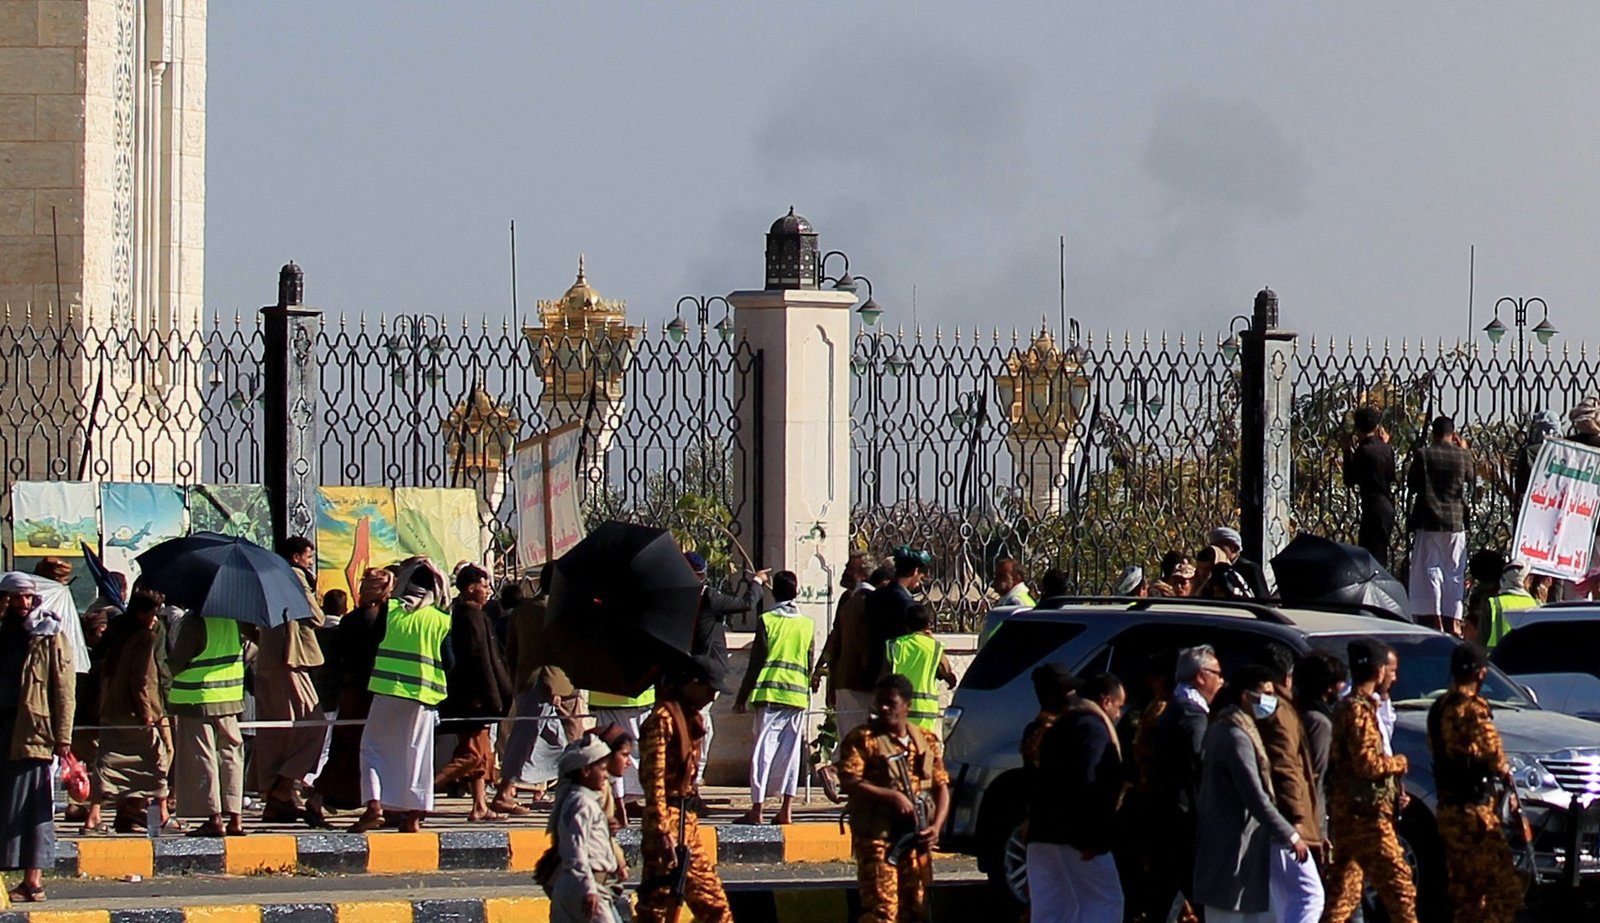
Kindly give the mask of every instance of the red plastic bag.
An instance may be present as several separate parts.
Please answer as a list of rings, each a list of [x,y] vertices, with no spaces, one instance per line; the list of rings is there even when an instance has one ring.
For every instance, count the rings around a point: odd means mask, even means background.
[[[90,781],[86,767],[75,755],[68,753],[61,761],[60,777],[64,788],[72,800],[82,802],[88,799],[90,792]]]

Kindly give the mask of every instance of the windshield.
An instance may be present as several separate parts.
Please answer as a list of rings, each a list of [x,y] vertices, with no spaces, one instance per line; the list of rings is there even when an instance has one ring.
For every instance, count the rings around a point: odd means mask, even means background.
[[[1360,637],[1375,637],[1394,648],[1399,660],[1398,678],[1390,696],[1396,708],[1427,708],[1448,689],[1450,656],[1458,642],[1442,635],[1390,635],[1375,634],[1367,636],[1345,635],[1314,636],[1309,639],[1315,649],[1347,661],[1347,644]],[[1481,694],[1497,708],[1529,709],[1538,707],[1518,686],[1496,667],[1490,666]]]

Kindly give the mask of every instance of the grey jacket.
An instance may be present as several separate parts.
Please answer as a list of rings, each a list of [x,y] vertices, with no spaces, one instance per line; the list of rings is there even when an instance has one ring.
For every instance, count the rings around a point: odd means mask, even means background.
[[[1269,908],[1269,871],[1274,849],[1290,847],[1296,836],[1294,828],[1279,814],[1258,763],[1259,740],[1228,719],[1226,712],[1209,726],[1203,744],[1203,769],[1198,800],[1193,900],[1206,906],[1243,913],[1266,912]]]

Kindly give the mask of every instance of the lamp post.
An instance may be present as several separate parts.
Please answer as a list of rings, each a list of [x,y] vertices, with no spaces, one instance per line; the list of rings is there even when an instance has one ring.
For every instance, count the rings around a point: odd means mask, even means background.
[[[1536,305],[1542,309],[1542,319],[1531,330],[1540,344],[1548,348],[1550,342],[1560,332],[1549,320],[1549,307],[1541,297],[1515,297],[1507,296],[1499,298],[1495,304],[1493,319],[1483,329],[1496,351],[1509,329],[1500,316],[1501,305],[1510,305],[1517,334],[1516,348],[1514,359],[1518,380],[1518,412],[1525,410],[1522,383],[1531,364],[1528,360],[1526,341],[1526,333],[1529,307]]]
[[[867,298],[855,311],[861,319],[864,327],[871,328],[877,326],[883,310],[873,297],[873,287],[870,279],[862,275],[852,275],[849,268],[849,257],[843,251],[835,250],[823,254],[818,260],[818,284],[829,284],[833,290],[857,293],[861,284],[865,284],[867,291]],[[829,260],[836,257],[842,264],[840,275],[835,277],[826,275]]]

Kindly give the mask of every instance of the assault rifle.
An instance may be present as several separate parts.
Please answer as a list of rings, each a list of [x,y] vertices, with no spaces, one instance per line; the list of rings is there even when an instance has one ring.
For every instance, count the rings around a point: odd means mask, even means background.
[[[918,793],[913,784],[907,752],[901,751],[887,757],[887,761],[895,788],[911,802],[914,813],[913,828],[897,837],[885,855],[885,861],[895,866],[913,849],[921,850],[918,841],[921,831],[928,827],[932,814],[931,797],[926,793]]]

